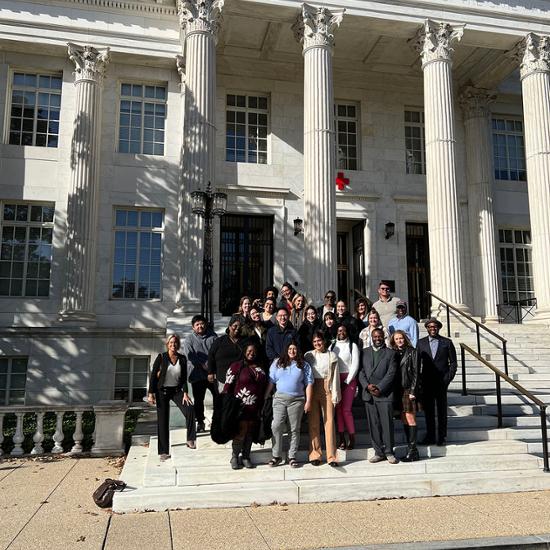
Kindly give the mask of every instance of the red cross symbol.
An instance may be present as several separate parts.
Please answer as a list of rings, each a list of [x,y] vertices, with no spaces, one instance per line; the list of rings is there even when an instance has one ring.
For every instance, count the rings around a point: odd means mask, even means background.
[[[349,185],[349,178],[345,178],[343,172],[338,172],[337,175],[336,180],[336,184],[339,190],[342,191],[345,189],[345,186]]]

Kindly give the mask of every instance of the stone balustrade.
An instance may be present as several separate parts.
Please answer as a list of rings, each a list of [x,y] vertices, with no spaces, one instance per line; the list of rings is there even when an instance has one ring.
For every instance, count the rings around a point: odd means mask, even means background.
[[[46,454],[43,445],[45,439],[44,426],[45,415],[49,413],[55,414],[55,430],[52,436],[53,446],[49,452],[53,455],[63,453],[65,437],[72,437],[73,444],[67,454],[76,455],[84,452],[83,441],[85,436],[83,428],[83,415],[88,412],[93,414],[95,418],[95,426],[92,436],[93,444],[90,451],[93,456],[106,456],[123,455],[125,451],[123,438],[125,415],[128,409],[127,403],[120,401],[102,401],[93,405],[60,405],[8,406],[0,407],[0,456],[4,454],[2,447],[5,437],[6,419],[15,416],[15,431],[13,435],[13,447],[8,455],[15,457],[26,454],[23,448],[26,435],[24,431],[24,420],[26,415],[33,417],[35,424],[32,440],[34,444],[30,452],[31,455],[41,455]],[[65,433],[63,429],[63,421],[67,413],[73,413],[75,417],[74,431],[70,435]]]

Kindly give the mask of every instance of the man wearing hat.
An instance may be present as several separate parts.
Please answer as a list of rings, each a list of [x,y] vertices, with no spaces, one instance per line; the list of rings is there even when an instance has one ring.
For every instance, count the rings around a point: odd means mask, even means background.
[[[418,340],[418,325],[415,319],[407,314],[407,304],[403,301],[398,301],[396,307],[395,316],[389,321],[388,328],[391,335],[397,330],[401,330],[405,332],[411,342],[412,346],[416,348]]]
[[[428,445],[436,442],[435,411],[437,407],[437,445],[442,446],[446,445],[447,429],[447,390],[456,373],[457,367],[457,358],[453,341],[438,334],[443,325],[435,318],[431,318],[424,324],[429,334],[418,341],[417,349],[421,363],[422,396],[422,402],[425,414],[427,432],[425,439],[420,443]]]

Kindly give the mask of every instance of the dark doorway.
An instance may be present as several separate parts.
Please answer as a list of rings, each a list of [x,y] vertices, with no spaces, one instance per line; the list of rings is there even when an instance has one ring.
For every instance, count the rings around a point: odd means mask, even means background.
[[[260,297],[265,287],[272,284],[273,276],[273,216],[243,216],[227,214],[221,218],[220,265],[220,294],[219,298],[220,310],[223,315],[229,315],[237,311],[241,295],[248,295],[252,298]]]
[[[352,242],[353,264],[353,290],[352,295],[354,301],[358,298],[366,296],[366,282],[365,269],[364,246],[364,235],[365,221],[363,220],[356,224],[352,228]],[[353,304],[349,304],[351,311],[353,308]]]
[[[349,298],[349,285],[348,281],[349,273],[348,244],[348,232],[337,232],[337,295],[338,299],[342,299],[348,302]],[[325,289],[326,293],[329,289]]]
[[[406,245],[408,284],[409,307],[409,314],[418,320],[428,318],[430,313],[430,301],[425,292],[430,289],[429,243],[428,242],[428,224],[422,223],[406,223]]]

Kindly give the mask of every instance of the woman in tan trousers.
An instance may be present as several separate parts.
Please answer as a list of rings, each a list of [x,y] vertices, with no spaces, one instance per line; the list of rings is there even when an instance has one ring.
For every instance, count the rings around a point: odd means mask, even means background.
[[[309,451],[309,460],[312,465],[317,466],[321,465],[322,452],[320,432],[320,415],[322,411],[326,445],[327,463],[333,467],[338,467],[336,456],[336,440],[334,418],[334,407],[340,400],[340,378],[338,368],[338,360],[336,354],[326,349],[326,344],[323,332],[319,331],[314,333],[312,341],[314,349],[306,353],[304,358],[311,366],[314,377],[313,394],[308,418],[310,442]]]

